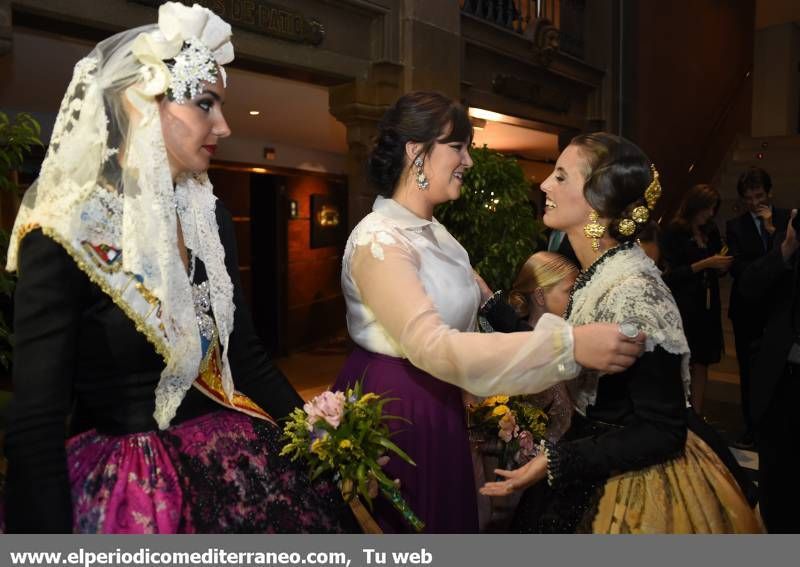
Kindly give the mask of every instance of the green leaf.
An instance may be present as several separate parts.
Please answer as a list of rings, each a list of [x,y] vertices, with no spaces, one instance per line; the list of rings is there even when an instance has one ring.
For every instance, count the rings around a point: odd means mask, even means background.
[[[416,466],[416,463],[401,449],[395,444],[385,437],[382,437],[376,440],[380,445],[391,451],[395,453],[405,461],[410,464]]]

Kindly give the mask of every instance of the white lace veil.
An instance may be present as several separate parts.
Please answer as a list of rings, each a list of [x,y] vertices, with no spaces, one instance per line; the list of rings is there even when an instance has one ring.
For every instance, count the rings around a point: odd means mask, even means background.
[[[222,65],[232,60],[231,27],[212,12],[195,4],[192,8],[170,2],[159,9],[159,23],[123,32],[99,43],[87,57],[78,62],[60,108],[39,178],[25,195],[11,237],[7,270],[16,271],[20,242],[31,229],[38,228],[63,245],[89,277],[107,292],[112,289],[112,267],[88,261],[81,254],[84,247],[106,247],[112,259],[121,252],[121,272],[131,277],[157,322],[126,294],[111,293],[113,299],[128,314],[166,360],[155,394],[155,418],[160,428],[166,428],[198,373],[202,355],[200,337],[192,298],[191,285],[178,252],[176,223],[179,217],[186,245],[207,266],[213,313],[223,350],[222,365],[223,390],[230,401],[234,390],[227,358],[228,339],[233,329],[232,283],[226,269],[215,214],[215,199],[206,172],[181,177],[173,184],[163,138],[157,98],[176,84],[166,63],[180,54],[188,42],[201,43],[225,81]],[[178,103],[183,93],[168,92]]]

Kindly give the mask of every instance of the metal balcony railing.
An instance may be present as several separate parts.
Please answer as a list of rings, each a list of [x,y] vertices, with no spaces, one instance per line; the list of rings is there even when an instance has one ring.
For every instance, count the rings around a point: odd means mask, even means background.
[[[554,27],[559,27],[560,0],[458,0],[462,11],[519,34],[525,34],[526,30],[533,31],[537,20],[548,20]]]

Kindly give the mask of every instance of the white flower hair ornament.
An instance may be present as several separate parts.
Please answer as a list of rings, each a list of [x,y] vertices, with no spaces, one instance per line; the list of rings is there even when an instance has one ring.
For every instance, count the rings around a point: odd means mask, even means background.
[[[223,66],[234,59],[234,51],[231,42],[232,31],[230,26],[212,11],[197,4],[191,7],[175,2],[168,2],[159,8],[158,29],[147,33],[141,33],[132,44],[133,55],[142,63],[142,81],[138,88],[141,93],[149,97],[165,94],[174,102],[182,104],[199,94],[203,83],[216,81],[219,72],[222,76],[223,85],[227,86],[226,75]]]

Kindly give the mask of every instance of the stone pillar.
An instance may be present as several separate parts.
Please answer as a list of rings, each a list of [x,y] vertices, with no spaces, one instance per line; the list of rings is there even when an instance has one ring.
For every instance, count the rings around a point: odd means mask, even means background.
[[[460,8],[458,2],[434,2],[430,0],[404,0],[401,18],[401,55],[405,68],[405,90],[435,90],[454,98],[460,97],[461,69],[461,31]]]
[[[366,79],[359,79],[343,85],[331,87],[329,97],[331,114],[346,126],[348,147],[347,164],[348,186],[348,220],[350,230],[370,211],[376,193],[369,185],[366,174],[366,159],[375,133],[376,125],[385,111],[402,93],[403,66],[394,63],[382,62],[373,65]]]

